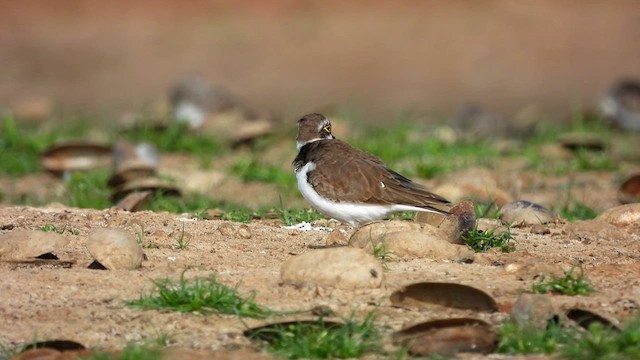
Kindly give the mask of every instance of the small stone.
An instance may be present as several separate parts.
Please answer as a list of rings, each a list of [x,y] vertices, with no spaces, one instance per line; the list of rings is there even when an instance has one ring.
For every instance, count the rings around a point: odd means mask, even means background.
[[[248,225],[244,224],[243,224],[241,225],[240,225],[237,231],[237,235],[245,239],[250,239],[252,235],[251,229],[250,229]]]
[[[91,255],[106,268],[112,270],[129,270],[136,269],[140,267],[144,257],[142,249],[132,234],[120,229],[106,228],[108,229],[101,229],[95,232],[88,237],[86,246]]]
[[[236,231],[234,227],[231,223],[227,222],[224,223],[220,225],[219,225],[217,229],[220,234],[224,236],[230,237],[234,237],[236,233]]]
[[[32,230],[18,230],[0,235],[0,259],[22,260],[36,257],[47,253],[54,252],[59,249],[64,247],[70,242],[67,238],[57,233]]]
[[[525,327],[534,327],[540,329],[546,329],[548,322],[554,317],[554,310],[550,299],[546,296],[538,294],[521,293],[514,304],[510,316],[512,321],[517,325]]]
[[[606,210],[599,215],[595,220],[603,221],[616,226],[625,227],[632,225],[636,225],[640,223],[640,203],[632,203],[611,208]]]
[[[524,226],[528,226],[536,224],[545,224],[552,221],[555,215],[549,210],[538,204],[523,200],[518,200],[505,205],[500,210],[500,219],[507,224],[515,227]]]
[[[344,234],[338,229],[334,229],[334,230],[330,232],[325,241],[327,247],[341,246],[345,246],[348,245],[348,241]]]
[[[294,257],[284,263],[281,269],[281,280],[283,284],[299,286],[333,287],[346,289],[369,288],[379,288],[382,283],[384,274],[381,264],[372,254],[360,249],[343,247],[333,248],[317,249]]]
[[[541,224],[536,224],[532,226],[530,232],[533,234],[540,234],[538,235],[550,234],[551,231],[548,228]]]

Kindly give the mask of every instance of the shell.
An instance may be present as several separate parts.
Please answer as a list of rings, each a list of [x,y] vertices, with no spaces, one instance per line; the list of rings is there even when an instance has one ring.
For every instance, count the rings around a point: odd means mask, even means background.
[[[62,174],[69,171],[84,171],[102,168],[108,168],[111,163],[111,147],[106,145],[86,142],[66,142],[51,146],[40,155],[40,164],[46,170],[58,175]]]
[[[635,203],[640,202],[640,173],[632,175],[628,178],[620,185],[617,196],[619,201],[624,204]]]
[[[156,177],[149,177],[147,178],[135,179],[122,185],[113,192],[112,199],[115,202],[123,198],[130,193],[134,192],[151,191],[155,193],[160,193],[171,196],[181,196],[181,190],[176,186]]]
[[[400,330],[393,335],[394,343],[407,347],[410,354],[416,356],[438,355],[448,357],[460,352],[469,352],[487,354],[493,352],[496,348],[499,340],[498,335],[488,323],[474,318],[454,318],[450,319],[442,319],[420,323]]]
[[[495,312],[499,309],[495,300],[485,292],[473,287],[465,285],[453,283],[435,282],[422,282],[409,285],[393,293],[390,298],[393,305],[399,307],[413,309],[422,309],[437,305],[462,309],[466,309],[483,312]]]

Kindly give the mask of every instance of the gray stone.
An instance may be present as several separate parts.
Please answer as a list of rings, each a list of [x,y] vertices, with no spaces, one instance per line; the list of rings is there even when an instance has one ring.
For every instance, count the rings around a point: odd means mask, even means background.
[[[549,210],[538,204],[523,200],[518,200],[504,205],[500,210],[500,219],[507,224],[515,227],[522,226],[528,226],[538,224],[545,224],[551,222],[554,218],[554,214]]]
[[[335,248],[317,249],[294,257],[283,264],[281,270],[281,283],[289,285],[331,287],[347,289],[368,288],[379,288],[383,280],[383,270],[381,264],[372,254],[356,248],[341,247]]]
[[[144,257],[142,249],[132,234],[120,229],[100,229],[93,233],[88,237],[86,246],[91,255],[106,268],[112,270],[129,270],[136,269],[140,267]]]

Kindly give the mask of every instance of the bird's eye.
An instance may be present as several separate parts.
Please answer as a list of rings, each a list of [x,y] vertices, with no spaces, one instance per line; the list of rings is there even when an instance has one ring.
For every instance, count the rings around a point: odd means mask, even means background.
[[[332,133],[331,132],[331,126],[329,125],[325,126],[324,126],[322,130],[328,134]]]

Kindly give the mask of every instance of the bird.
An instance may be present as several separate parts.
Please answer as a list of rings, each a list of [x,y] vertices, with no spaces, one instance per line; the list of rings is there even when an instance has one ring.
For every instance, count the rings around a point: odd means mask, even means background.
[[[402,211],[419,211],[446,215],[451,204],[448,200],[431,192],[421,185],[388,168],[381,159],[370,153],[362,151],[335,137],[332,133],[330,120],[320,113],[312,113],[304,116],[297,121],[298,129],[296,144],[298,153],[293,162],[298,188],[303,197],[317,210],[326,216],[348,224],[353,228],[378,220],[385,219],[390,213]]]

